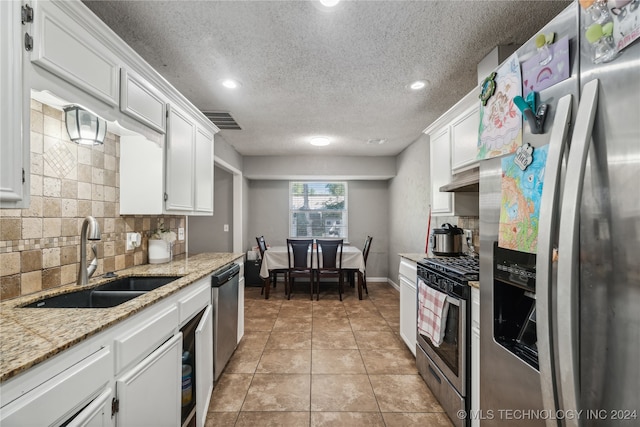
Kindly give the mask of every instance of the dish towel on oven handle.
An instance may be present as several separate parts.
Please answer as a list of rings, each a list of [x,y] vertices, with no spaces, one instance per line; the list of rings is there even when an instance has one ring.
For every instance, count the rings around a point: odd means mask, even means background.
[[[418,279],[418,331],[429,338],[435,347],[438,347],[443,341],[449,304],[447,301],[447,295],[428,286],[423,280]]]

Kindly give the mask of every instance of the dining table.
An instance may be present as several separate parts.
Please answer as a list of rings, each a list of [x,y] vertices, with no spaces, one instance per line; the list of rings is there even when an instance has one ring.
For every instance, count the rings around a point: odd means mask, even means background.
[[[288,252],[286,246],[274,246],[267,248],[263,255],[260,271],[260,277],[266,281],[265,286],[265,299],[269,299],[270,285],[270,270],[279,269],[289,269]],[[365,271],[365,263],[362,251],[355,246],[343,245],[342,262],[342,270],[346,272],[352,272],[357,273],[358,296],[361,301],[362,299],[363,275]],[[315,249],[309,251],[308,255],[311,259],[313,269],[317,268],[317,258],[315,255]]]

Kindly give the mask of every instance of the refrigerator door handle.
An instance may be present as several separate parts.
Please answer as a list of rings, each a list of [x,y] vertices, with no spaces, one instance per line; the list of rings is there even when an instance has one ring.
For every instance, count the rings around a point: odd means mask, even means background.
[[[580,220],[580,210],[587,157],[591,140],[598,99],[598,80],[595,79],[584,85],[576,119],[567,166],[566,179],[561,209],[559,243],[559,259],[558,263],[556,312],[558,335],[558,358],[560,375],[561,397],[560,402],[564,411],[579,410],[579,321],[578,316]],[[580,423],[577,417],[565,420],[567,427],[577,427]]]
[[[537,319],[537,341],[543,408],[558,410],[558,398],[555,388],[556,379],[558,375],[554,368],[553,347],[554,338],[552,304],[552,256],[555,242],[554,238],[557,234],[557,227],[562,164],[570,125],[573,98],[570,94],[563,97],[558,101],[552,130],[550,135],[541,202],[542,207],[539,222],[538,246],[536,264],[536,309],[538,314]],[[546,422],[546,427],[558,427],[558,421],[549,417]]]

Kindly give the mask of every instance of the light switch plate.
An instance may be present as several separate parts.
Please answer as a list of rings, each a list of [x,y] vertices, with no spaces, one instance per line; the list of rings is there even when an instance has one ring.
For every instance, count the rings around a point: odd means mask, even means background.
[[[228,224],[224,224],[223,228],[224,232],[229,232],[229,226]]]
[[[180,240],[180,241],[184,240],[184,228],[180,227],[179,229],[178,227],[178,240]]]

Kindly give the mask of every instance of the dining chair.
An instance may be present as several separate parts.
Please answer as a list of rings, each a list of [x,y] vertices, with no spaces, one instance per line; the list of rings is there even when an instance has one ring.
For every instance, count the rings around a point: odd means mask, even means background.
[[[368,293],[366,277],[366,265],[372,241],[373,238],[371,236],[367,236],[363,249],[363,257],[365,266],[365,270],[363,274],[363,287],[366,293],[367,295]]]
[[[317,281],[316,290],[317,300],[319,300],[320,286],[322,278],[332,278],[338,280],[338,289],[340,301],[342,301],[343,285],[344,277],[342,267],[343,239],[321,240],[317,238],[315,251],[316,261],[316,268],[315,272]]]
[[[371,243],[373,238],[371,236],[367,236],[365,243],[362,250],[364,263],[365,263],[365,271],[363,274],[363,288],[368,295],[368,290],[366,284],[366,264]],[[358,271],[357,269],[344,269],[345,274],[349,282],[351,287],[355,287],[355,278]]]
[[[280,272],[283,276],[283,280],[286,281],[286,277],[287,269],[273,269],[269,271],[269,279],[275,289],[277,282],[277,276]],[[263,235],[256,238],[261,258],[261,260],[264,260],[264,254],[267,249],[267,245]],[[264,292],[264,287],[266,282],[263,278],[263,284],[261,292],[261,296]]]
[[[313,239],[287,239],[287,250],[289,267],[285,276],[285,291],[288,300],[290,299],[294,283],[294,279],[300,277],[308,277],[310,284],[310,293],[311,301],[313,298],[314,282],[311,251],[313,244]]]

